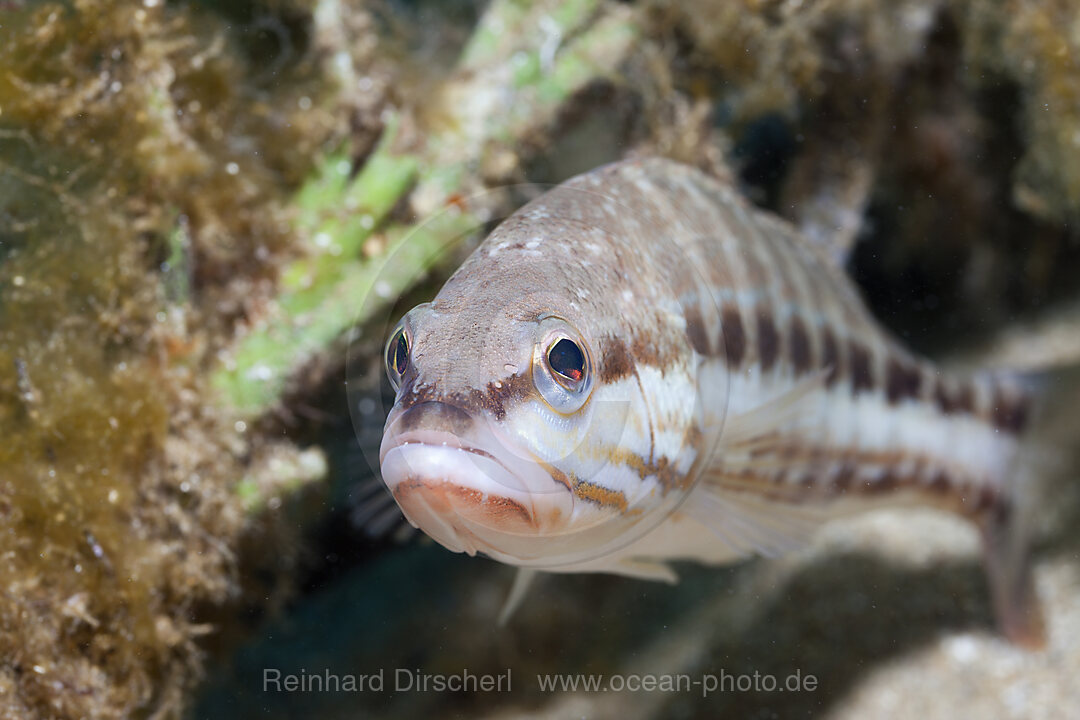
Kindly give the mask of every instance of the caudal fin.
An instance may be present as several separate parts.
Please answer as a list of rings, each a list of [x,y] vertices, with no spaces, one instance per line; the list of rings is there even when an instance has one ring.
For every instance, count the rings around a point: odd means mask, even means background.
[[[1027,402],[1019,445],[1008,474],[1008,494],[979,518],[985,562],[996,620],[1003,634],[1016,645],[1030,649],[1042,649],[1047,641],[1046,625],[1034,581],[1031,545],[1036,536],[1046,532],[1041,521],[1046,515],[1046,483],[1059,461],[1060,440],[1051,431],[1061,423],[1060,412],[1068,405],[1074,405],[1080,377],[1073,368],[1049,368],[1043,370],[1012,374],[1011,379],[1023,387]]]
[[[981,522],[984,556],[995,615],[1002,633],[1013,643],[1024,648],[1035,650],[1043,648],[1046,643],[1045,621],[1034,584],[1024,513],[1012,506],[1003,506],[989,512]]]

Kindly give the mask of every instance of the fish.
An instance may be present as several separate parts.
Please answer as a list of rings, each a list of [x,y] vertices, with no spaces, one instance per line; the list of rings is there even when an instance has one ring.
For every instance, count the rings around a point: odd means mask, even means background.
[[[729,564],[754,555],[774,556],[804,548],[819,527],[833,519],[883,507],[934,507],[973,522],[981,536],[992,602],[1002,634],[1018,645],[1035,648],[1045,643],[1045,628],[1033,584],[1028,545],[1031,481],[1017,466],[1034,394],[1021,378],[1006,372],[954,373],[914,354],[875,320],[833,251],[744,199],[734,184],[664,158],[635,158],[597,168],[556,186],[500,223],[451,276],[432,300],[408,311],[388,335],[384,364],[396,397],[385,424],[379,452],[381,478],[408,521],[451,551],[485,556],[523,569],[510,602],[519,602],[534,572],[603,572],[672,583],[671,561]]]

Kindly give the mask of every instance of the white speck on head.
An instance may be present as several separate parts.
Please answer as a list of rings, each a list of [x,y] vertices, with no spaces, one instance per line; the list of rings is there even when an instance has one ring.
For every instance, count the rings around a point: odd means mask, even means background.
[[[492,248],[487,252],[489,257],[496,255],[500,251],[504,249],[509,246],[509,241],[504,241],[499,243]]]
[[[527,242],[525,246],[528,249],[534,249],[538,247],[542,243],[542,239],[538,237],[534,237],[534,238]]]
[[[576,293],[579,298],[584,299],[588,297],[589,293],[586,289],[582,288],[577,288]]]
[[[517,374],[519,369],[516,365],[508,363],[504,365],[504,369],[508,372],[512,374]]]
[[[499,389],[502,388],[502,382],[497,380],[493,383],[493,384],[495,388]]]
[[[634,298],[633,292],[629,290],[624,290],[622,293],[622,297],[625,302],[632,302]]]
[[[602,247],[598,244],[594,243],[587,243],[586,247],[591,253],[599,255],[602,251]]]

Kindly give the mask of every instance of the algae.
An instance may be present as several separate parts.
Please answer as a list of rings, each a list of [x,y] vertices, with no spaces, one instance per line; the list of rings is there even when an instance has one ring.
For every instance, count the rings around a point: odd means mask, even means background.
[[[279,199],[308,172],[315,149],[340,133],[332,82],[320,85],[318,57],[299,48],[268,77],[225,19],[197,6],[80,2],[3,10],[0,25],[0,434],[0,715],[23,717],[121,717],[177,711],[186,688],[198,677],[200,652],[193,641],[207,632],[198,607],[223,601],[237,591],[235,546],[250,522],[235,486],[248,471],[259,474],[264,501],[318,474],[262,461],[267,456],[306,458],[294,446],[253,438],[243,425],[216,410],[197,370],[225,343],[290,244]]]
[[[966,19],[969,29],[966,49],[972,72],[985,76],[1006,75],[1021,88],[1022,112],[1018,123],[1027,137],[1027,146],[1014,174],[1013,201],[1027,212],[1052,221],[1075,221],[1080,210],[1080,44],[1080,4],[1072,0],[1052,0],[1048,2],[1010,0],[1006,2],[968,2]]]

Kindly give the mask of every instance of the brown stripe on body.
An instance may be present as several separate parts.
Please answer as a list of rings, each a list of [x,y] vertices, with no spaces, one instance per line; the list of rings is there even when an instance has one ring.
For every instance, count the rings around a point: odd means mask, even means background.
[[[784,241],[779,248],[790,263],[797,261],[791,273],[796,278],[799,301],[792,309],[792,314],[801,318],[802,328],[793,322],[790,330],[789,353],[793,365],[803,373],[820,368],[829,368],[825,385],[830,386],[843,379],[849,380],[854,394],[875,391],[878,379],[877,358],[886,344],[884,337],[839,269],[829,264],[813,251],[794,229],[767,218],[765,224],[776,226],[775,234]],[[809,348],[809,363],[805,359],[802,344],[804,330]]]
[[[934,381],[933,398],[940,412],[946,415],[951,415],[961,411],[957,398],[956,392],[953,387],[953,381],[939,371]]]
[[[767,372],[772,369],[780,353],[780,337],[774,322],[771,309],[759,306],[756,317],[757,325],[757,353],[762,372]]]
[[[810,341],[804,323],[798,314],[792,314],[789,323],[789,346],[790,360],[797,376],[807,373],[813,365],[811,353]]]
[[[645,396],[645,390],[641,383],[641,379],[637,371],[634,358],[622,340],[613,336],[607,336],[600,341],[599,379],[603,382],[614,382],[632,376],[637,384],[640,392]],[[649,451],[651,456],[655,447],[654,426],[653,420],[650,416],[645,422],[649,435]]]
[[[684,317],[686,324],[686,333],[691,346],[696,352],[704,356],[713,355],[708,331],[701,313],[701,309],[697,303],[685,303],[683,310]]]
[[[722,308],[721,335],[724,346],[724,352],[729,366],[733,369],[739,368],[743,361],[746,351],[746,344],[747,340],[740,312],[733,304],[727,304]]]
[[[1007,389],[1000,384],[995,388],[993,412],[993,424],[1000,429],[1015,434],[1021,433],[1026,426],[1030,410],[1030,398],[1017,389]]]
[[[625,344],[620,338],[613,336],[605,336],[599,341],[598,376],[602,382],[614,382],[629,376],[635,372],[635,365],[634,360]]]
[[[826,280],[817,269],[813,259],[800,252],[801,242],[789,232],[784,232],[778,225],[762,218],[761,227],[763,242],[769,247],[774,262],[780,271],[780,278],[783,284],[785,305],[779,308],[781,316],[787,316],[783,323],[786,337],[784,358],[797,377],[804,375],[814,369],[818,351],[816,334],[812,335],[807,328],[818,326],[821,311],[826,307],[819,285]]]
[[[825,324],[821,329],[821,343],[822,351],[820,368],[828,370],[825,381],[827,387],[831,387],[844,373],[848,366],[843,360],[835,333],[829,324]]]
[[[935,377],[929,364],[909,354],[878,328],[849,279],[789,224],[753,208],[728,187],[698,179],[691,171],[648,176],[658,192],[637,192],[636,199],[652,216],[690,231],[692,265],[719,292],[685,307],[686,339],[699,354],[722,358],[732,370],[755,362],[764,373],[780,369],[798,377],[824,368],[827,388],[847,379],[855,396],[879,392],[891,406],[909,402],[933,402],[944,416],[969,414],[1001,430],[1016,434],[1024,427],[1029,409],[1025,395],[999,384]],[[717,297],[722,301],[719,308],[704,305]]]
[[[796,504],[819,505],[838,500],[880,500],[899,493],[915,493],[937,507],[973,517],[989,510],[997,511],[1011,501],[1005,489],[963,473],[927,455],[912,456],[906,453],[864,453],[850,448],[830,449],[807,447],[806,452],[815,459],[808,463],[797,459],[779,467],[757,464],[715,468],[706,475],[706,481],[725,491],[746,492],[769,500]]]
[[[798,301],[792,266],[786,261],[784,249],[776,246],[781,240],[773,234],[764,233],[757,214],[748,218],[747,227],[749,231],[746,244],[746,255],[754,261],[763,265],[770,270],[770,279],[767,287],[771,302],[762,301],[756,306],[759,357],[762,371],[769,372],[779,361],[787,360],[787,346],[785,328],[780,326],[781,319]]]
[[[848,365],[853,393],[857,395],[867,391],[872,391],[875,387],[875,381],[870,351],[866,345],[854,338],[849,338],[847,343]]]
[[[739,205],[731,204],[725,210],[727,223],[739,241],[731,248],[738,255],[747,271],[745,276],[732,288],[737,292],[744,290],[760,296],[756,301],[746,306],[744,318],[751,320],[750,324],[744,325],[749,341],[746,346],[752,350],[751,363],[755,358],[763,372],[768,372],[774,368],[782,352],[780,329],[776,324],[776,309],[784,304],[786,300],[779,273],[771,256],[769,244],[757,230],[752,215]]]
[[[701,189],[701,195],[709,205],[712,217],[711,227],[721,229],[712,231],[719,236],[707,242],[703,249],[704,265],[715,288],[722,288],[733,293],[766,287],[771,280],[767,268],[760,263],[748,258],[739,234],[738,223],[730,208],[731,203],[739,201],[709,187]],[[746,311],[751,309],[732,299],[720,300],[720,342],[722,346],[722,353],[730,368],[739,369],[747,360],[756,338],[755,328]],[[719,348],[714,348],[713,355],[720,355]]]
[[[941,413],[947,416],[970,415],[986,422],[1000,430],[1016,435],[1022,433],[1026,427],[1030,410],[1031,398],[1022,388],[1011,385],[1000,379],[990,377],[958,378],[939,373],[934,379],[929,392],[933,402]]]
[[[903,400],[919,400],[923,384],[923,372],[921,367],[913,360],[901,357],[894,353],[890,355],[886,361],[886,373],[885,380],[886,396],[890,404],[896,404]]]

